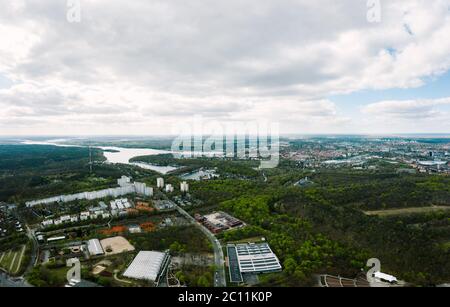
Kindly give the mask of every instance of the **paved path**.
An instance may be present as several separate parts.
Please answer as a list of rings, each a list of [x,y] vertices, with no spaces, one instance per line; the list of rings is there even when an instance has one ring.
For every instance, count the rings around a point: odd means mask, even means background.
[[[9,276],[5,273],[1,271],[0,272],[0,287],[32,287],[31,285],[26,282],[23,278],[13,278]]]
[[[114,279],[118,281],[123,283],[132,284],[132,282],[130,281],[125,280],[121,279],[117,276],[118,272],[116,272],[118,271],[114,272]]]
[[[39,249],[39,245],[35,236],[34,231],[28,226],[30,225],[26,225],[27,235],[29,239],[31,242],[30,261],[26,269],[23,274],[23,276],[24,276],[33,269],[33,267],[37,265],[38,259]]]

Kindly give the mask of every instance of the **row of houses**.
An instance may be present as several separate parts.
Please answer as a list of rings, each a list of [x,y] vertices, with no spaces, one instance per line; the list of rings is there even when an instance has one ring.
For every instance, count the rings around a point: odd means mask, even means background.
[[[75,223],[89,220],[104,219],[108,219],[112,217],[120,217],[128,215],[128,209],[130,209],[134,206],[125,198],[120,199],[111,200],[109,208],[102,200],[98,205],[99,206],[91,207],[88,210],[84,211],[79,214],[69,215],[64,215],[58,218],[45,220],[41,223],[42,227],[49,227],[55,225],[59,225],[71,223]]]
[[[79,200],[92,200],[110,197],[118,197],[129,194],[137,194],[149,197],[153,195],[153,187],[147,187],[145,183],[135,182],[133,183],[129,177],[123,176],[117,180],[119,187],[100,190],[96,191],[88,192],[83,192],[75,194],[65,195],[61,195],[43,199],[30,201],[26,202],[26,207],[31,207],[42,204],[61,203],[69,202]]]
[[[81,212],[80,214],[70,215],[64,215],[60,217],[53,219],[48,219],[41,222],[41,226],[45,228],[46,227],[54,226],[72,223],[76,223],[80,221],[84,221],[97,219],[101,218],[102,219],[107,219],[111,217],[111,214],[107,212],[101,211],[97,211],[93,213],[87,211],[85,212]]]

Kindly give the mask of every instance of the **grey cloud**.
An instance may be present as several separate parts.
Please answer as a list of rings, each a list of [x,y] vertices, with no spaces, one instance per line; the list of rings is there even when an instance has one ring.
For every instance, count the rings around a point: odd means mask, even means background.
[[[96,0],[82,1],[82,22],[71,24],[66,21],[66,2],[50,0],[30,1],[14,1],[0,0],[0,32],[3,25],[21,29],[32,37],[27,43],[18,42],[19,50],[0,44],[0,55],[12,61],[0,61],[0,71],[11,80],[17,80],[29,86],[16,93],[13,87],[0,93],[0,102],[11,115],[21,117],[44,116],[64,118],[72,115],[75,121],[104,120],[115,113],[124,114],[123,118],[131,123],[151,115],[154,121],[192,115],[223,118],[275,115],[284,118],[280,105],[288,110],[290,120],[307,116],[320,122],[323,118],[338,123],[347,120],[339,114],[338,107],[323,101],[330,94],[363,90],[419,86],[423,77],[441,74],[450,68],[448,36],[450,25],[447,0],[436,0],[432,6],[423,1],[402,0],[383,3],[382,23],[374,25],[366,21],[366,2],[358,0],[344,1],[276,0],[221,1],[203,0],[181,1],[170,0],[138,1]],[[403,117],[421,112],[434,117],[433,108],[428,106],[418,112],[398,111]],[[414,33],[414,38],[405,31],[406,23]],[[396,50],[395,57],[386,52],[389,48]],[[290,100],[288,107],[279,101]]]

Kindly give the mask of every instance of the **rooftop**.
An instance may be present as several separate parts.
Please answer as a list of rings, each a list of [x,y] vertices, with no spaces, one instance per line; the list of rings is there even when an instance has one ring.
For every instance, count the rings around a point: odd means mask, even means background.
[[[88,250],[91,255],[103,255],[104,253],[102,246],[99,240],[97,239],[92,239],[88,241]]]
[[[167,254],[162,252],[148,251],[141,251],[135,258],[131,264],[127,269],[123,275],[123,276],[134,279],[140,279],[145,280],[156,281],[160,272],[164,262]]]

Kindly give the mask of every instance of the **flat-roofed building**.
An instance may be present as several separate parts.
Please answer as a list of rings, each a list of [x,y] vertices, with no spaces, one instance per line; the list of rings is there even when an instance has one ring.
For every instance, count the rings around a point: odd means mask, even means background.
[[[64,236],[58,236],[56,237],[52,237],[47,239],[47,242],[53,242],[63,240],[67,238]]]
[[[164,179],[162,178],[157,178],[157,188],[163,188],[164,186]]]
[[[235,249],[237,256],[237,260],[239,267],[239,271],[242,273],[267,273],[281,271],[282,267],[276,255],[272,251],[267,243],[250,243],[246,244],[242,244],[232,245],[231,244],[227,246],[228,252],[230,255],[230,249]]]
[[[168,253],[159,252],[151,251],[140,251],[123,275],[128,278],[136,279],[153,281],[153,282],[157,281],[161,272],[163,271],[169,260],[169,256]]]
[[[90,255],[93,256],[103,255],[104,253],[104,251],[100,242],[98,239],[92,239],[88,241],[88,250]]]

